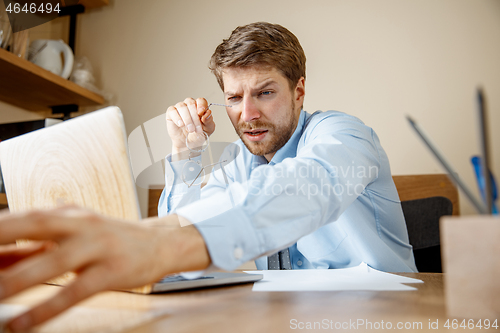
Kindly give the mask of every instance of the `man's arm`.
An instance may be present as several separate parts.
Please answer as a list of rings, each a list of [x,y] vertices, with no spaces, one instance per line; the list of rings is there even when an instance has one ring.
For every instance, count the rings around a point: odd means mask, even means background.
[[[74,207],[67,207],[53,210],[13,214],[4,213],[0,215],[0,299],[4,299],[30,287],[70,271],[78,273],[76,279],[54,296],[11,321],[7,326],[13,331],[23,330],[45,321],[84,299],[100,291],[135,288],[157,281],[167,274],[204,269],[210,265],[210,258],[201,235],[193,226],[180,228],[177,216],[173,215],[158,219],[147,220],[140,224],[106,218],[89,211]],[[32,245],[28,249],[14,250],[10,244],[19,239],[50,241],[41,245]]]
[[[372,130],[353,117],[342,115],[331,116],[325,115],[321,121],[310,124],[304,135],[296,157],[288,158],[274,165],[262,165],[254,169],[247,181],[231,183],[226,191],[218,191],[212,195],[177,210],[177,214],[192,222],[202,235],[207,245],[213,265],[227,270],[231,270],[248,261],[284,248],[328,223],[334,222],[362,194],[369,202],[370,191],[365,189],[377,179],[380,166],[380,157],[378,147],[374,140]]]

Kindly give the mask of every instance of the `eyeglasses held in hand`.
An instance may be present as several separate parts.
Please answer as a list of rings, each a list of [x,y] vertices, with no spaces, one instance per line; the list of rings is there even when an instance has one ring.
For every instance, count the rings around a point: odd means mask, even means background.
[[[219,164],[227,186],[228,184],[227,176],[222,164],[228,161],[226,160],[204,166],[201,161],[196,161],[192,159],[194,153],[197,156],[202,153],[208,148],[210,143],[208,134],[204,130],[201,134],[195,132],[186,134],[186,147],[190,150],[189,159],[183,166],[181,177],[183,182],[189,187],[196,185],[201,185],[201,184],[205,178],[205,168],[212,167]],[[210,103],[205,110],[207,110],[213,105],[219,106],[232,107],[231,105],[227,105],[214,103]]]

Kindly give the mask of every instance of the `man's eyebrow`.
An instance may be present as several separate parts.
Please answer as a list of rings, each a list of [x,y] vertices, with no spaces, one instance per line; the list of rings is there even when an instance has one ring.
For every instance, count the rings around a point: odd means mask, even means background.
[[[257,90],[255,91],[261,90],[270,86],[276,83],[276,82],[274,79],[270,78],[259,85],[254,89],[252,90]],[[225,96],[229,96],[236,95],[237,93],[230,91],[228,91],[224,93]]]
[[[273,79],[271,78],[265,81],[261,84],[256,87],[255,90],[261,90],[270,86],[276,83],[277,82]]]

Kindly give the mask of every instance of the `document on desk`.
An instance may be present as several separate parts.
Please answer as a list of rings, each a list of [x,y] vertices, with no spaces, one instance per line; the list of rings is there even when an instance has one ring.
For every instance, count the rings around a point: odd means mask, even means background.
[[[254,283],[253,291],[348,291],[358,290],[389,291],[405,291],[416,290],[416,288],[402,284],[423,283],[423,281],[411,278],[383,272],[374,269],[370,267],[365,263],[361,263],[359,266],[341,269],[315,269],[293,270],[279,270],[249,271],[246,273],[257,273],[265,275],[263,279]]]

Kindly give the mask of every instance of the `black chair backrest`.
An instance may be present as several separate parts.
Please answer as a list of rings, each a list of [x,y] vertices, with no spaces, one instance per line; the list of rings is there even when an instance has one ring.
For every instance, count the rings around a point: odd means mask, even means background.
[[[405,201],[401,202],[402,207],[406,222],[410,243],[413,247],[415,261],[417,268],[420,272],[434,272],[438,273],[442,272],[440,246],[439,221],[440,217],[446,215],[452,215],[453,209],[453,204],[448,198],[442,197],[432,197],[428,198]]]

